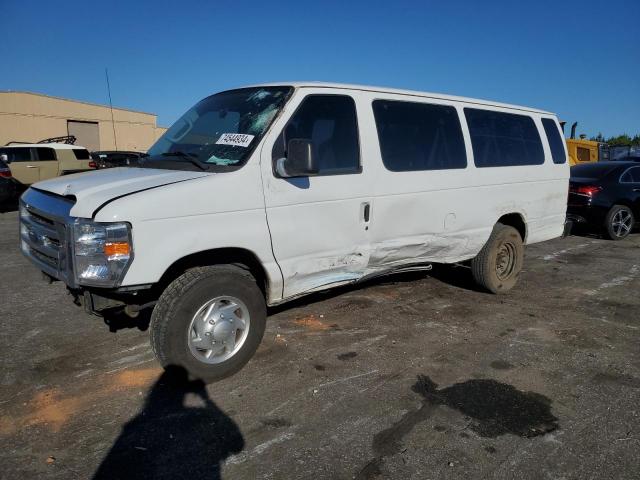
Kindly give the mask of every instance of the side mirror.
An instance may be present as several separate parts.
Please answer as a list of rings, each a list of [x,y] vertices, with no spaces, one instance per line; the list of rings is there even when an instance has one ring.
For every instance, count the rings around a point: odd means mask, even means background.
[[[0,161],[3,161],[8,164],[12,162],[9,159],[7,154],[0,154]]]
[[[289,139],[287,146],[287,157],[278,159],[275,166],[276,173],[282,178],[299,177],[306,177],[318,174],[318,167],[313,155],[313,144],[310,140],[304,139]]]

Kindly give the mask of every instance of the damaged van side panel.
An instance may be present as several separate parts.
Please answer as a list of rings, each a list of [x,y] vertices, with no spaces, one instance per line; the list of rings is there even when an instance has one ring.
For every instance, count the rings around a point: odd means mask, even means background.
[[[545,154],[545,165],[487,168],[475,168],[471,142],[463,111],[465,102],[386,93],[330,89],[330,93],[349,95],[357,102],[361,172],[345,175],[284,179],[275,177],[272,166],[271,150],[291,114],[307,95],[327,93],[327,88],[299,88],[281,117],[265,140],[261,154],[261,168],[267,215],[276,259],[283,273],[283,299],[321,288],[355,281],[365,276],[407,265],[427,262],[450,263],[471,259],[476,256],[488,239],[496,222],[505,215],[518,214],[526,226],[526,243],[535,243],[562,235],[565,220],[568,171],[566,165],[553,165],[538,113],[529,113],[539,131]],[[382,160],[372,103],[379,99],[419,102],[455,107],[460,120],[468,167],[458,169],[399,172],[387,170]],[[364,223],[362,207],[369,204],[370,219]],[[486,106],[497,111],[510,111],[503,107]]]

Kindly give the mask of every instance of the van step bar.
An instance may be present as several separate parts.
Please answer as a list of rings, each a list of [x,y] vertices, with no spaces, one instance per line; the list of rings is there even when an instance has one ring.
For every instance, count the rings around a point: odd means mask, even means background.
[[[386,270],[369,274],[358,279],[353,283],[362,283],[376,278],[402,273],[416,272],[423,271],[428,271],[432,270],[433,266],[432,264],[408,264],[410,265],[405,265],[391,268]]]

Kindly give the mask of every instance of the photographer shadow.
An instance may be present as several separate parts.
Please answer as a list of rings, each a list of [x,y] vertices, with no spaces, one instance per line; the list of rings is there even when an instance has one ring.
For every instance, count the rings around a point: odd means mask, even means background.
[[[221,478],[221,465],[229,456],[241,452],[244,447],[244,439],[238,427],[232,419],[219,409],[209,397],[203,382],[199,380],[189,380],[187,372],[181,367],[169,366],[149,391],[142,411],[124,426],[122,431],[94,475],[93,479],[170,479],[195,478],[216,480]]]

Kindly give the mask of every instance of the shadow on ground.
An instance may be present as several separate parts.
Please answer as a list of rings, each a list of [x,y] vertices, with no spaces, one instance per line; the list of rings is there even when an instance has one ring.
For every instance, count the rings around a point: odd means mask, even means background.
[[[231,418],[219,409],[209,397],[202,381],[189,381],[187,372],[181,367],[169,366],[149,391],[144,407],[136,417],[127,423],[94,475],[94,480],[143,479],[170,479],[197,478],[203,480],[216,480],[221,478],[221,466],[226,458],[241,451],[244,447],[244,439],[238,427]]]
[[[133,318],[127,315],[122,308],[114,308],[106,311],[101,315],[105,324],[109,327],[110,332],[114,333],[120,330],[131,329],[135,328],[141,331],[145,331],[148,330],[151,320],[152,308],[148,308],[141,310],[135,318]]]
[[[479,436],[493,438],[507,434],[528,438],[532,438],[555,430],[559,427],[558,420],[551,412],[551,401],[545,396],[532,392],[523,392],[510,385],[490,379],[473,379],[441,389],[427,376],[420,375],[411,389],[422,396],[422,406],[416,410],[407,412],[401,419],[390,427],[376,434],[373,439],[372,448],[375,456],[361,469],[356,478],[360,480],[371,479],[381,476],[385,458],[401,452],[404,437],[411,432],[416,425],[428,419],[438,407],[445,406],[460,411],[469,421],[468,428]]]

